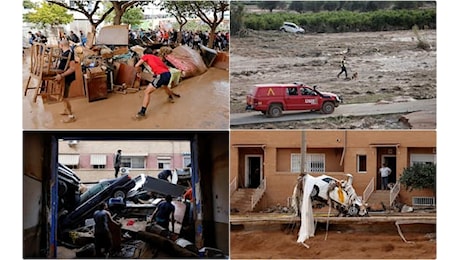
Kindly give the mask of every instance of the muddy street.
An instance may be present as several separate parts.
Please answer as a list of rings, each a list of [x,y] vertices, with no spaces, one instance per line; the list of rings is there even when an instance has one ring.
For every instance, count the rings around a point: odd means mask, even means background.
[[[85,97],[71,98],[70,103],[78,121],[64,124],[61,120],[66,118],[59,114],[63,109],[63,103],[43,103],[42,97],[38,97],[37,102],[33,102],[33,90],[29,90],[26,96],[23,96],[23,128],[28,130],[39,129],[108,129],[112,130],[121,129],[228,129],[229,121],[229,93],[228,70],[211,67],[204,74],[183,80],[174,90],[182,96],[173,103],[169,103],[165,92],[161,90],[154,92],[151,97],[150,104],[147,110],[147,118],[140,120],[134,120],[133,117],[141,107],[143,95],[143,91],[124,94],[112,92],[108,94],[108,98],[91,102]],[[23,64],[23,89],[25,88],[29,74],[28,58]]]
[[[432,47],[428,50],[417,48],[417,37],[411,29],[406,31],[370,32],[308,34],[292,34],[275,31],[249,31],[246,37],[232,38],[230,69],[231,90],[230,91],[231,113],[244,113],[246,96],[251,90],[252,85],[260,83],[286,83],[301,82],[311,85],[317,85],[319,90],[336,93],[342,96],[344,100],[344,104],[390,102],[395,98],[400,97],[416,99],[429,99],[436,98],[436,30],[423,30],[418,33]],[[344,55],[347,57],[348,69],[348,80],[343,73],[338,79],[337,75],[340,71],[340,62]],[[319,123],[313,128],[331,128],[328,124],[323,125]],[[274,127],[286,128],[290,126],[280,123]],[[350,79],[355,71],[358,75],[357,79]],[[392,128],[384,123],[383,128]]]
[[[323,259],[436,259],[436,232],[423,225],[416,225],[412,227],[405,227],[404,235],[411,243],[405,243],[398,234],[395,225],[377,225],[380,231],[376,233],[377,228],[366,225],[358,225],[353,227],[335,226],[331,225],[327,232],[324,226],[316,228],[315,236],[305,241],[309,248],[297,243],[298,229],[288,233],[287,229],[276,226],[267,226],[245,230],[231,230],[231,253],[232,259],[271,259],[275,258]]]

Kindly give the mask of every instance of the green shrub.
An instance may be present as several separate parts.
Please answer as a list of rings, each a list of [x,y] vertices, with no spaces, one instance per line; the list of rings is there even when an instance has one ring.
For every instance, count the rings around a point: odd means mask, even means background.
[[[435,192],[436,184],[436,164],[428,164],[416,163],[414,165],[404,169],[403,173],[400,179],[401,184],[406,185],[406,189],[411,191],[414,189],[431,189]]]

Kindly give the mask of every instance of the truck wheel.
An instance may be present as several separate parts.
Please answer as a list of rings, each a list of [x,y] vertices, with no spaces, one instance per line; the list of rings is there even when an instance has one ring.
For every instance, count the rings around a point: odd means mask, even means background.
[[[334,104],[331,102],[325,102],[322,107],[321,110],[322,113],[326,114],[330,114],[334,112],[335,108]]]
[[[268,115],[271,117],[278,117],[282,115],[282,109],[281,105],[277,104],[273,104],[275,105],[270,105],[268,112]]]

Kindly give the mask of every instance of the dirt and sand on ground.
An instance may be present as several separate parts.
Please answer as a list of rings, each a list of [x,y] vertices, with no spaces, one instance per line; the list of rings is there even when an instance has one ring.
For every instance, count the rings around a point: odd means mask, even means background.
[[[229,129],[229,91],[228,70],[211,67],[203,74],[185,79],[173,90],[182,96],[173,103],[168,102],[166,93],[162,90],[154,92],[151,96],[150,104],[147,110],[147,118],[140,120],[134,120],[133,116],[138,112],[142,104],[143,96],[143,90],[137,92],[125,94],[110,92],[107,98],[91,102],[85,97],[71,98],[70,102],[77,121],[70,123],[60,122],[66,117],[59,115],[63,110],[63,104],[59,102],[49,103],[43,103],[42,97],[38,97],[37,102],[33,102],[33,95],[35,90],[29,90],[25,97],[23,90],[23,128],[28,130],[39,129],[43,130],[50,129],[154,129]],[[25,89],[29,75],[29,59],[27,55],[23,61],[23,89]]]
[[[316,227],[315,236],[308,239],[304,242],[309,248],[297,242],[298,234],[298,229],[282,228],[278,225],[255,227],[256,228],[246,227],[242,230],[231,230],[231,259],[238,259],[343,259],[437,259],[436,242],[436,232],[433,225],[403,225],[402,230],[404,236],[410,243],[405,243],[400,237],[394,224],[362,225],[349,226],[345,225],[329,225],[327,232],[325,223]]]
[[[418,39],[413,30],[395,31],[305,34],[295,34],[276,31],[248,31],[245,37],[232,37],[230,59],[230,113],[245,113],[246,97],[254,84],[269,83],[285,83],[302,82],[312,86],[317,85],[319,90],[336,93],[342,96],[345,104],[360,103],[376,103],[401,102],[401,99],[427,99],[436,98],[436,30],[420,30],[418,33],[421,39],[429,44],[431,48],[426,50],[417,47]],[[401,115],[383,115],[381,116],[347,118],[338,124],[330,124],[328,120],[320,120],[306,123],[296,122],[286,122],[273,124],[268,128],[289,128],[304,127],[307,123],[309,128],[355,128],[358,124],[375,125],[383,125],[389,129],[407,127],[397,122]],[[344,72],[337,78],[340,68],[340,61],[346,55],[349,80],[345,78]],[[357,79],[350,79],[355,72],[359,73]]]

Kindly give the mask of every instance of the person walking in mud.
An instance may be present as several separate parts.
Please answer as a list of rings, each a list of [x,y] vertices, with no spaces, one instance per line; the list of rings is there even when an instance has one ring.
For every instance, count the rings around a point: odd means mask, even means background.
[[[65,119],[61,122],[68,123],[75,122],[76,118],[73,113],[68,97],[71,84],[76,78],[75,73],[75,66],[76,66],[74,54],[70,48],[69,42],[64,39],[59,42],[59,46],[63,52],[57,69],[64,71],[63,72],[56,75],[55,78],[56,81],[60,81],[64,80],[64,88],[63,99],[62,101],[64,105],[64,111],[59,114],[69,116]],[[66,68],[67,61],[67,57],[69,57],[69,64],[67,70]],[[62,70],[66,69],[65,71]]]
[[[141,70],[140,66],[145,62],[149,65],[152,71],[157,77],[151,82],[148,85],[144,92],[144,96],[142,106],[139,112],[135,115],[135,119],[141,119],[145,118],[146,110],[150,102],[150,96],[156,89],[163,88],[168,95],[168,100],[172,103],[174,103],[174,97],[180,97],[180,95],[174,92],[168,88],[171,76],[169,69],[165,63],[157,56],[153,54],[153,50],[150,48],[145,48],[143,57],[136,63],[135,67],[138,72],[138,77]]]
[[[341,69],[340,73],[337,76],[338,79],[342,73],[345,72],[345,76],[346,80],[348,78],[347,74],[346,63],[346,56],[344,56],[341,62]]]

